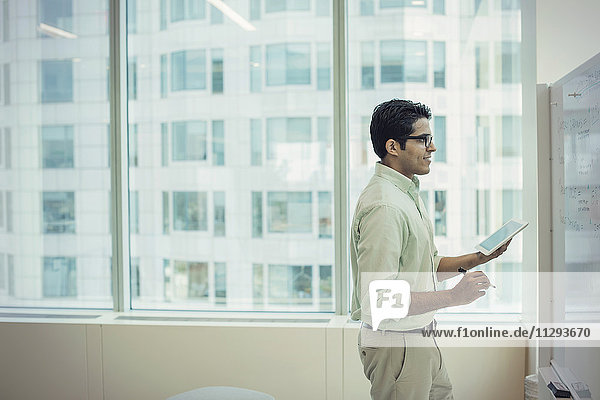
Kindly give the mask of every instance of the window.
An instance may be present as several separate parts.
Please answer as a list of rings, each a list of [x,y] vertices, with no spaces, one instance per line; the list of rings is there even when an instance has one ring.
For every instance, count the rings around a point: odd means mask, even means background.
[[[225,208],[226,210],[225,201],[225,192],[213,192],[214,214],[214,237],[221,237],[226,235],[226,219]]]
[[[73,102],[73,66],[71,60],[45,60],[41,62],[41,103]]]
[[[160,0],[160,29],[161,31],[166,29],[167,27],[167,0]]]
[[[265,11],[266,13],[286,11],[306,11],[310,10],[310,0],[265,0]]]
[[[206,7],[205,0],[171,0],[171,22],[176,22],[186,20],[205,19],[205,9]]]
[[[445,46],[445,42],[433,42],[434,55],[434,59],[433,63],[434,69],[434,88],[445,88],[446,84],[446,55]]]
[[[435,191],[435,236],[446,236],[446,215],[447,211],[446,204],[446,191]]]
[[[436,15],[444,15],[445,13],[445,0],[433,0],[433,14]]]
[[[325,43],[319,43],[317,46],[317,90],[329,90],[330,88],[330,45]]]
[[[129,167],[138,167],[139,158],[138,147],[138,124],[130,124],[128,128],[129,129],[128,133],[129,147]]]
[[[210,20],[211,24],[215,25],[216,24],[223,24],[224,22],[224,16],[222,12],[218,9],[212,5],[210,5]]]
[[[267,86],[310,84],[311,80],[310,68],[311,64],[310,57],[310,45],[307,43],[295,43],[291,44],[279,44],[266,46],[266,82]]]
[[[130,232],[133,234],[140,234],[139,225],[139,191],[130,191],[129,195],[130,195],[129,201],[130,201],[129,207],[130,221]]]
[[[140,298],[140,257],[134,257],[130,259],[131,282],[131,294],[133,298]]]
[[[127,0],[127,28],[128,34],[133,34],[137,33],[137,0]]]
[[[250,92],[259,92],[261,89],[261,75],[262,55],[260,46],[250,46]]]
[[[250,0],[250,20],[259,20],[261,17],[261,0]]]
[[[270,303],[287,304],[293,304],[312,303],[313,292],[312,289],[312,265],[269,265],[269,272],[268,297]]]
[[[171,53],[171,91],[206,89],[206,59],[205,50],[189,50]]]
[[[207,194],[203,192],[173,192],[173,229],[177,231],[207,231]]]
[[[319,204],[319,238],[332,238],[332,213],[333,215],[332,206],[332,196],[331,192],[318,192]]]
[[[0,82],[2,85],[3,89],[0,93],[0,99],[2,104],[7,105],[11,104],[11,98],[10,84],[11,86],[10,77],[10,64],[7,63],[2,65],[2,69],[0,69]]]
[[[213,150],[213,165],[217,166],[221,166],[225,165],[225,142],[224,121],[220,120],[221,121],[212,121],[212,128]]]
[[[163,214],[162,223],[162,233],[165,234],[169,234],[170,232],[170,225],[169,202],[169,193],[167,192],[162,192],[162,216]]]
[[[172,157],[173,161],[206,160],[207,156],[206,143],[207,139],[206,128],[206,122],[202,121],[180,121],[172,123],[172,146],[173,150]]]
[[[331,306],[333,298],[333,290],[332,265],[319,265],[319,295],[321,306]]]
[[[211,51],[212,57],[212,93],[223,93],[224,88],[223,61],[223,49],[214,49]]]
[[[75,233],[75,196],[74,192],[43,192],[43,232],[50,234]]]
[[[77,296],[77,282],[76,259],[73,257],[43,257],[43,297],[72,297]]]
[[[310,154],[311,132],[311,122],[310,118],[301,117],[297,118],[267,118],[267,158],[271,160],[275,159],[296,158],[309,158]]]
[[[319,16],[330,16],[330,8],[331,2],[328,0],[316,0],[316,15]]]
[[[374,61],[375,57],[374,52],[374,42],[362,42],[361,45],[361,89],[373,89],[375,81],[375,72]]]
[[[252,237],[258,238],[263,236],[263,211],[262,192],[252,192]]]
[[[250,142],[251,160],[250,164],[253,166],[258,166],[262,165],[263,142],[262,137],[262,124],[260,119],[250,119]]]
[[[435,161],[440,162],[446,162],[446,116],[434,116],[433,126],[434,130],[434,144],[437,150],[433,154]]]
[[[166,167],[169,163],[169,140],[168,123],[163,122],[161,125],[161,166]]]
[[[402,82],[427,82],[427,43],[424,41],[400,40],[383,40],[380,47],[381,53],[381,83]]]
[[[39,0],[39,22],[61,30],[71,32],[73,29],[73,0]],[[45,33],[43,29],[39,29]]]
[[[43,168],[74,168],[74,151],[73,130],[73,126],[42,126],[41,130],[42,136],[42,147],[43,151],[42,160],[42,164]]]
[[[164,54],[160,56],[160,92],[161,98],[165,98],[167,96],[168,88],[168,84],[167,59],[167,55]]]
[[[268,208],[268,228],[271,233],[312,233],[312,192],[270,192],[267,194]]]
[[[489,118],[486,116],[476,116],[476,146],[477,161],[481,163],[489,163],[490,159],[490,133]]]
[[[500,0],[500,4],[501,10],[520,10],[521,8],[521,0]]]
[[[172,260],[174,261],[165,260],[164,269],[164,285],[165,301],[170,302],[189,299],[202,300],[208,300],[209,294],[208,269],[208,263],[204,262]]]
[[[491,233],[489,228],[490,224],[490,191],[486,189],[476,189],[476,234],[480,236],[485,236]]]
[[[475,80],[476,88],[480,89],[484,89],[489,87],[489,43],[475,43]]]
[[[5,127],[2,136],[2,130],[0,127],[0,168],[10,169],[12,162],[12,153],[11,134],[11,130],[9,127]]]
[[[522,218],[522,191],[519,189],[502,189],[502,223],[506,222],[512,218]]]
[[[215,300],[217,304],[225,304],[227,296],[227,278],[226,263],[220,262],[216,262],[215,265],[214,279],[215,283]]]
[[[137,100],[137,86],[138,88],[137,79],[137,57],[133,57],[133,58],[129,60],[128,69],[128,100]],[[127,1],[129,5],[129,0],[127,0]]]
[[[500,43],[496,43],[496,83],[508,84],[521,83],[521,78],[520,47],[520,43],[504,41]]]
[[[360,15],[363,16],[373,16],[374,14],[374,0],[360,0]]]
[[[522,152],[521,123],[521,117],[519,116],[505,115],[496,119],[499,126],[497,132],[501,133],[501,153],[503,157],[520,157]]]
[[[321,165],[324,166],[331,165],[333,158],[333,148],[332,144],[333,138],[333,130],[332,121],[330,117],[317,117],[317,129],[319,148],[319,160]]]
[[[9,39],[9,30],[10,32],[9,23],[9,15],[8,0],[3,0],[1,6],[2,4],[2,22],[3,20],[2,27],[3,27],[2,32],[2,36],[3,42],[7,42]]]
[[[264,269],[262,264],[253,264],[252,269],[252,282],[253,304],[255,305],[263,303],[264,299]]]
[[[389,8],[412,7],[423,8],[427,7],[427,0],[380,0],[380,6],[382,9]]]

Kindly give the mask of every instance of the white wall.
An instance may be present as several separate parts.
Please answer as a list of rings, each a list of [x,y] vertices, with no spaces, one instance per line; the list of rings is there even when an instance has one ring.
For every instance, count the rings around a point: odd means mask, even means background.
[[[267,392],[280,400],[369,399],[369,385],[363,374],[356,347],[357,324],[344,324],[314,327],[288,325],[284,327],[252,327],[103,325],[39,323],[6,323],[0,323],[0,398],[7,399],[162,399],[177,393],[208,385],[231,385]],[[457,399],[523,399],[523,380],[525,361],[525,348],[442,348]]]
[[[555,82],[572,70],[595,55],[600,52],[600,20],[600,0],[537,0],[536,14],[537,22],[536,30],[537,34],[537,83],[548,83]]]

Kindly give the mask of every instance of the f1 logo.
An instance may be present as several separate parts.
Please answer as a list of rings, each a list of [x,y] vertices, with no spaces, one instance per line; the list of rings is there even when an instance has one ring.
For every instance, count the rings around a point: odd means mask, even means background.
[[[386,319],[399,319],[407,316],[410,304],[410,286],[408,282],[403,280],[374,280],[369,283],[369,291],[372,321],[372,327],[374,331],[377,330],[381,322]]]

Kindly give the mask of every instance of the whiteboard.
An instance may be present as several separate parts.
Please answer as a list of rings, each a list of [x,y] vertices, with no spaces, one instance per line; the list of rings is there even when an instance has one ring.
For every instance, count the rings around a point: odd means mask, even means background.
[[[554,322],[572,322],[583,323],[600,321],[600,53],[550,87],[550,111],[552,186],[552,222],[553,316]],[[595,399],[600,398],[600,347],[594,346],[579,348],[555,344],[551,354],[560,366],[570,368],[577,377],[588,384]]]

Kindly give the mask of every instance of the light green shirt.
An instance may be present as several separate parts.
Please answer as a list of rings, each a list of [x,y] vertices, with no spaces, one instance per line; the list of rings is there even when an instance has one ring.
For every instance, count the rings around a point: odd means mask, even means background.
[[[438,284],[436,273],[441,257],[438,253],[433,240],[433,228],[425,207],[419,195],[419,181],[415,176],[412,180],[398,172],[378,162],[375,167],[375,173],[359,197],[351,228],[351,260],[354,288],[351,307],[351,318],[371,324],[368,289],[369,281],[376,279],[404,279],[410,284],[411,292],[435,291]],[[423,314],[408,316],[402,319],[384,320],[380,325],[380,329],[410,330],[424,327],[432,321],[435,311]]]

